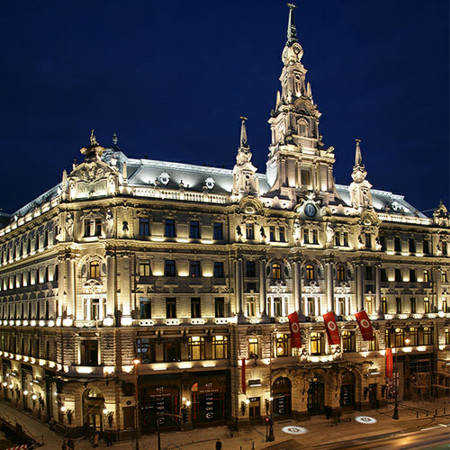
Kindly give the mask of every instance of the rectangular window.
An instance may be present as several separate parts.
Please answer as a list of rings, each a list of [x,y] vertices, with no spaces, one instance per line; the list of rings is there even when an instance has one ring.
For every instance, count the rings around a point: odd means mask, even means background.
[[[98,299],[91,299],[91,320],[100,320],[100,300]]]
[[[312,244],[318,244],[318,231],[316,230],[312,230]]]
[[[259,356],[259,345],[258,338],[249,338],[249,358],[254,358],[255,356]]]
[[[204,337],[194,336],[189,338],[188,343],[188,356],[189,360],[203,360],[205,357],[205,346]]]
[[[285,242],[285,227],[279,227],[279,241],[281,242]]]
[[[447,300],[448,299],[443,299],[442,302],[442,310],[444,313],[448,313],[449,311]]]
[[[397,314],[401,314],[402,312],[402,301],[401,297],[397,297],[396,300],[396,312]]]
[[[191,318],[201,318],[201,299],[197,297],[193,298],[191,298]]]
[[[146,298],[140,298],[140,318],[143,319],[151,319],[151,303],[150,299]]]
[[[91,221],[89,218],[88,220],[84,220],[84,236],[86,237],[90,237],[91,235]],[[36,241],[37,243],[37,238]],[[37,251],[37,248],[36,249]]]
[[[165,266],[164,275],[167,277],[172,277],[176,276],[176,264],[174,260],[166,260],[165,262]]]
[[[441,281],[442,283],[446,283],[448,282],[447,273],[448,272],[444,271],[441,274]]]
[[[301,181],[303,186],[307,187],[311,187],[311,172],[310,170],[302,169],[301,172]]]
[[[177,362],[181,360],[180,341],[179,339],[165,339],[164,342],[164,362]]]
[[[417,280],[416,275],[416,271],[414,269],[410,269],[409,272],[410,278],[410,282],[416,282]]]
[[[304,229],[303,233],[304,243],[305,244],[309,244],[309,231],[308,229]]]
[[[370,315],[374,313],[373,311],[374,309],[374,304],[373,297],[368,296],[368,297],[365,298],[365,311]]]
[[[412,314],[416,313],[416,298],[412,297],[411,299],[410,297],[410,311]]]
[[[382,251],[386,251],[386,240],[384,235],[380,235],[379,237],[379,241],[381,248]]]
[[[423,252],[425,255],[429,255],[430,253],[430,244],[429,240],[425,239],[423,242]]]
[[[214,262],[214,274],[213,274],[215,278],[223,278],[224,276],[224,263],[222,262]]]
[[[380,281],[382,282],[386,282],[388,281],[386,269],[385,268],[381,268],[380,271]]]
[[[418,328],[411,327],[409,331],[409,337],[410,341],[409,345],[411,346],[415,346],[419,345],[419,335]]]
[[[433,328],[429,327],[424,327],[423,330],[423,344],[426,345],[433,345]]]
[[[141,363],[150,363],[154,362],[154,352],[152,348],[153,347],[152,342],[149,338],[138,338],[136,341],[136,352],[138,359],[140,359]]]
[[[81,365],[86,366],[97,366],[99,362],[98,361],[98,340],[82,340],[80,344],[81,346],[80,357],[81,355]]]
[[[345,267],[341,265],[340,264],[337,268],[337,280],[340,281],[345,281],[346,277],[345,276]]]
[[[448,328],[446,328],[444,332],[444,336],[445,342],[444,340],[445,345],[449,345],[450,343],[450,329]]]
[[[278,263],[273,263],[272,266],[272,278],[275,280],[277,280],[281,279],[281,265]]]
[[[315,278],[315,268],[313,265],[309,264],[307,265],[306,266],[306,280],[314,280]]]
[[[311,355],[319,355],[323,353],[324,349],[324,343],[323,334],[318,332],[312,332],[311,331],[310,336]]]
[[[280,297],[276,297],[274,298],[273,299],[273,312],[275,317],[280,317],[283,315],[283,311],[282,306],[283,305],[282,298]]]
[[[223,224],[220,222],[215,222],[213,228],[213,239],[216,240],[223,240]]]
[[[247,317],[256,317],[257,313],[257,303],[256,298],[252,297],[248,297],[246,302],[247,310]]]
[[[413,254],[416,253],[416,244],[415,239],[411,238],[408,240],[409,252]]]
[[[246,264],[246,277],[250,277],[251,278],[256,277],[256,266],[254,261],[247,261]]]
[[[348,247],[349,245],[348,236],[348,232],[344,232],[343,235],[343,245],[344,247]]]
[[[222,297],[216,297],[215,300],[215,317],[217,318],[221,318],[225,317],[225,299]]]
[[[425,283],[429,283],[430,279],[430,275],[429,270],[425,270],[423,274],[423,280]]]
[[[139,235],[142,236],[149,236],[150,234],[150,228],[149,219],[147,218],[140,218],[139,221]]]
[[[95,219],[95,236],[101,236],[102,234],[102,220],[100,219]]]
[[[368,281],[372,281],[373,279],[373,273],[372,266],[365,266],[365,279]]]
[[[430,302],[428,298],[424,298],[424,313],[430,313]]]
[[[335,233],[335,246],[339,246],[341,245],[340,242],[340,233],[341,232],[337,231]]]
[[[346,352],[356,352],[355,333],[352,331],[343,331],[341,335],[342,337],[342,341],[343,351]]]
[[[192,277],[201,277],[201,268],[200,261],[190,261],[189,276]]]
[[[388,306],[387,300],[386,297],[382,297],[381,302],[381,310],[383,314],[386,314],[388,310],[387,306]]]
[[[275,356],[278,357],[285,357],[290,356],[289,353],[289,335],[285,334],[276,334],[275,339]]]
[[[395,271],[395,281],[398,282],[402,282],[403,280],[402,276],[401,269],[396,268]]]
[[[252,223],[247,223],[246,226],[246,237],[248,240],[252,240],[255,238],[254,231],[254,224]]]
[[[166,298],[166,318],[176,318],[176,298]]]
[[[275,226],[270,226],[269,231],[269,238],[271,242],[275,242],[276,241],[275,230]]]
[[[139,275],[142,277],[147,277],[151,275],[150,266],[150,261],[148,260],[140,260],[139,267]]]
[[[447,256],[448,250],[447,242],[442,242],[442,254],[443,256]]]
[[[365,235],[365,244],[366,248],[371,249],[372,247],[372,243],[371,234],[367,233]]]
[[[394,240],[394,251],[397,252],[401,252],[401,241],[399,237],[395,237]]]
[[[404,333],[404,329],[398,328],[396,328],[395,331],[395,347],[403,347],[404,345],[404,337],[405,339]]]
[[[228,337],[224,336],[216,335],[218,336],[213,336],[212,344],[213,350],[213,359],[224,359],[228,358]]]
[[[190,232],[189,237],[192,239],[200,239],[201,235],[200,234],[200,225],[199,221],[195,220],[196,221],[190,221]]]
[[[373,338],[370,342],[369,340],[369,351],[377,351],[378,349],[378,338],[377,334],[374,333]]]
[[[166,219],[165,222],[165,237],[176,237],[175,222],[175,220],[173,219]]]

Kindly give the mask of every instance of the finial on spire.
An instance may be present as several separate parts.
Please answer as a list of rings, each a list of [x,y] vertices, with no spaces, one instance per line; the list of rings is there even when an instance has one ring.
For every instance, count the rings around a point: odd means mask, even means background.
[[[358,167],[363,166],[362,161],[362,156],[360,146],[361,140],[359,139],[355,139],[356,143],[355,160],[355,167]]]
[[[116,133],[113,133],[112,141],[114,145],[117,145],[118,143],[118,137]]]
[[[290,47],[293,43],[298,42],[297,36],[297,32],[294,20],[294,14],[293,12],[296,7],[296,5],[292,3],[286,3],[289,8],[289,16],[288,23],[287,36],[287,40],[286,45]]]
[[[247,148],[248,146],[247,133],[246,128],[246,124],[245,124],[248,119],[247,117],[241,116],[240,115],[241,123],[241,128],[240,143],[240,147],[243,148]]]
[[[92,128],[90,138],[90,143],[92,146],[97,145],[98,145],[98,143],[95,136],[94,132],[94,128],[93,130]]]

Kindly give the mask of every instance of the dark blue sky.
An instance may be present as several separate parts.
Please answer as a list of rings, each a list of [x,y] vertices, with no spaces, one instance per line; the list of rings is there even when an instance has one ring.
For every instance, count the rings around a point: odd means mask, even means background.
[[[240,115],[248,116],[248,134],[255,165],[264,173],[269,141],[268,117],[274,105],[282,67],[281,54],[284,45],[288,12],[285,2],[272,0],[182,1],[80,1],[3,2],[0,23],[1,72],[0,137],[3,160],[0,206],[7,212],[12,212],[61,180],[62,169],[70,167],[74,158],[82,160],[79,149],[88,143],[90,129],[95,128],[98,139],[103,146],[110,144],[113,131],[119,135],[119,145],[128,156],[197,163],[232,168],[238,146]],[[405,195],[407,200],[420,210],[434,208],[441,198],[449,204],[449,8],[448,0],[376,0],[322,0],[297,3],[296,18],[299,40],[305,51],[303,59],[316,101],[322,114],[321,129],[325,144],[336,147],[335,177],[338,183],[349,184],[354,156],[354,138],[360,138],[369,180],[376,189],[385,189]]]

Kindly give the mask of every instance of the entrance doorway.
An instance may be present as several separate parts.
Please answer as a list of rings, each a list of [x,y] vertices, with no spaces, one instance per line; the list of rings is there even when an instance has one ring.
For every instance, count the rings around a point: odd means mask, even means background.
[[[274,410],[273,412],[275,417],[288,417],[291,413],[291,383],[288,378],[282,377],[284,378],[279,378],[274,382],[272,391],[274,399]]]
[[[379,407],[379,403],[377,399],[377,384],[370,384],[369,387],[369,402],[370,406],[372,409],[376,409]]]
[[[351,372],[347,371],[342,374],[342,380],[340,398],[340,404],[343,410],[353,410],[355,403],[355,375]]]
[[[261,417],[260,397],[254,397],[249,399],[249,418],[251,422],[259,422]]]
[[[103,431],[103,420],[104,398],[102,394],[99,390],[95,388],[90,389],[86,390],[83,396],[83,420],[84,426],[88,433],[91,434],[96,431]]]
[[[308,392],[308,400],[307,404],[308,412],[313,415],[314,414],[323,414],[325,409],[324,406],[324,392],[325,392],[323,380],[317,377],[315,377],[310,380]]]

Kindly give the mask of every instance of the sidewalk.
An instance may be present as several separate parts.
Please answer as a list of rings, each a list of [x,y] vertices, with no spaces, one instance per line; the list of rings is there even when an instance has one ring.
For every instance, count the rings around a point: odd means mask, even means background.
[[[341,416],[341,423],[334,425],[332,420],[328,420],[323,416],[315,416],[305,421],[283,420],[274,424],[275,441],[266,443],[265,434],[265,426],[259,426],[231,433],[227,427],[219,427],[200,429],[184,432],[175,432],[161,433],[161,449],[166,450],[176,449],[191,450],[214,450],[216,440],[221,439],[223,450],[252,450],[253,446],[255,450],[264,449],[268,450],[318,448],[327,444],[353,440],[364,437],[394,434],[415,431],[425,428],[435,426],[439,423],[446,425],[450,423],[450,405],[449,400],[441,399],[435,402],[401,402],[399,409],[399,420],[392,420],[393,406],[383,409],[364,412],[352,411]],[[27,430],[35,436],[44,436],[45,444],[41,449],[60,450],[63,438],[50,431],[47,425],[36,421],[28,415],[9,406],[2,404],[0,414],[14,422],[16,420]],[[140,436],[139,445],[140,450],[157,449],[157,438],[156,434]],[[306,434],[288,434],[281,429],[294,426],[308,429]],[[85,450],[93,448],[87,439],[77,439],[76,444],[76,450]],[[123,449],[134,449],[135,441],[121,441],[114,444],[114,448]],[[353,419],[358,416],[369,416],[378,422],[371,424],[360,424]],[[416,412],[405,407],[420,408],[424,410],[428,409],[430,413],[427,418],[423,412],[416,418]],[[100,442],[99,448],[107,447],[104,442]],[[437,408],[438,415],[435,419],[433,415]],[[446,415],[442,414],[445,407]]]

